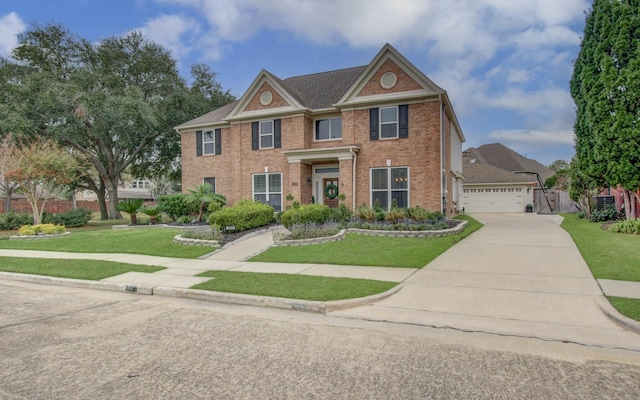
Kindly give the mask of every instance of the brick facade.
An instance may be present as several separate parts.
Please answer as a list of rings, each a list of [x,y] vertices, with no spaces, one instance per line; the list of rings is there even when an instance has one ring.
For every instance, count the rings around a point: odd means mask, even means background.
[[[221,155],[196,156],[196,132],[202,128],[178,127],[182,139],[183,187],[185,191],[199,185],[207,177],[216,177],[216,191],[225,195],[230,204],[253,196],[253,174],[282,173],[282,207],[286,206],[285,196],[290,193],[303,204],[310,203],[313,195],[323,197],[323,190],[317,186],[325,175],[317,176],[314,168],[325,166],[338,166],[339,192],[346,195],[345,205],[371,205],[371,189],[370,176],[372,168],[409,167],[409,205],[422,207],[431,210],[441,210],[444,195],[447,205],[451,205],[453,175],[451,171],[450,135],[452,122],[443,111],[442,94],[427,92],[425,82],[417,82],[407,70],[411,68],[397,63],[397,58],[390,57],[385,60],[378,59],[380,67],[359,79],[359,93],[352,93],[349,101],[356,105],[336,106],[334,111],[323,110],[318,113],[307,110],[282,112],[283,107],[293,108],[278,91],[283,89],[265,76],[261,82],[258,78],[251,97],[240,99],[241,109],[227,120],[213,121],[211,129],[221,127]],[[408,105],[408,137],[370,140],[370,108]],[[281,123],[281,148],[252,150],[252,122],[279,119]],[[342,138],[337,140],[315,141],[315,121],[339,116],[342,120]],[[395,85],[387,89],[380,84],[383,74],[393,72],[396,77]],[[260,96],[266,89],[273,94],[273,101],[265,107],[260,101]],[[378,102],[357,104],[368,96],[382,99]],[[258,118],[243,117],[244,112],[262,112]],[[273,115],[263,116],[265,110],[276,108]],[[443,170],[446,177],[446,188],[442,188]],[[409,91],[413,95],[406,99],[400,95]],[[385,94],[392,94],[389,101],[384,101]],[[355,162],[355,188],[352,175]],[[422,96],[414,96],[421,90],[426,93]],[[296,159],[293,155],[303,154],[302,159]]]

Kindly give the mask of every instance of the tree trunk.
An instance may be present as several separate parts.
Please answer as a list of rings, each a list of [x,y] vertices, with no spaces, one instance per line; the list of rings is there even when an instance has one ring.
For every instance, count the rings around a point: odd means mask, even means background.
[[[8,189],[5,194],[4,212],[8,214],[11,210],[11,193]]]
[[[73,210],[77,210],[78,207],[77,206],[76,195],[76,191],[74,190],[72,190],[71,194],[72,208]]]
[[[114,183],[114,179],[106,183],[107,189],[106,187],[109,200],[108,209],[109,219],[121,219],[123,218],[121,214],[117,209],[118,200],[117,185],[117,178]]]
[[[625,217],[627,220],[634,219],[636,218],[631,218],[631,212],[630,195],[629,191],[627,189],[623,189],[622,191],[623,199],[624,205],[623,203],[625,213]]]

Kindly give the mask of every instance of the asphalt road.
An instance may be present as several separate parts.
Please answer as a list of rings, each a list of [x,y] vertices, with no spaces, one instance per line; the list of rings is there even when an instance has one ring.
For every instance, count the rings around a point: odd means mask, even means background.
[[[471,333],[399,324],[378,323],[286,311],[220,305],[203,302],[0,281],[0,399],[391,399],[490,398],[521,399],[638,399],[640,392],[640,353],[521,338]]]

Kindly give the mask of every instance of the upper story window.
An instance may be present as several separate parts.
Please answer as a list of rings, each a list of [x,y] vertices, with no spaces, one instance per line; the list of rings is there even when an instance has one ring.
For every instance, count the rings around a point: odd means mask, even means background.
[[[202,140],[203,148],[203,155],[211,155],[215,153],[215,137],[213,129],[208,131],[203,131],[203,136]]]
[[[151,182],[147,180],[136,180],[131,182],[131,188],[134,189],[150,189],[151,185]]]
[[[328,119],[316,120],[315,127],[315,140],[318,141],[325,140],[342,139],[342,121],[341,117],[337,117]]]
[[[409,138],[409,109],[408,105],[400,105],[398,106],[392,106],[377,108],[372,108],[369,110],[370,122],[370,140],[405,138]]]
[[[273,121],[263,121],[259,123],[260,135],[260,148],[273,148],[273,136],[274,132],[273,125]]]
[[[380,109],[380,126],[381,138],[398,138],[398,107],[385,107]]]
[[[257,122],[253,122],[251,127],[252,137],[252,150],[268,149],[281,148],[281,119],[276,119],[274,120],[270,120]]]

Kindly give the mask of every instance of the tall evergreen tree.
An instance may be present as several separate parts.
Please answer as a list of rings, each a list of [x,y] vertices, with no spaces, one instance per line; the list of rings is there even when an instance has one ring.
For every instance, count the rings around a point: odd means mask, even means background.
[[[625,211],[628,219],[636,219],[635,201],[640,183],[640,0],[595,0],[587,19],[580,52],[575,62],[571,84],[571,93],[576,105],[575,137],[576,145],[576,165],[584,177],[600,187],[608,185],[622,188],[625,199]]]

